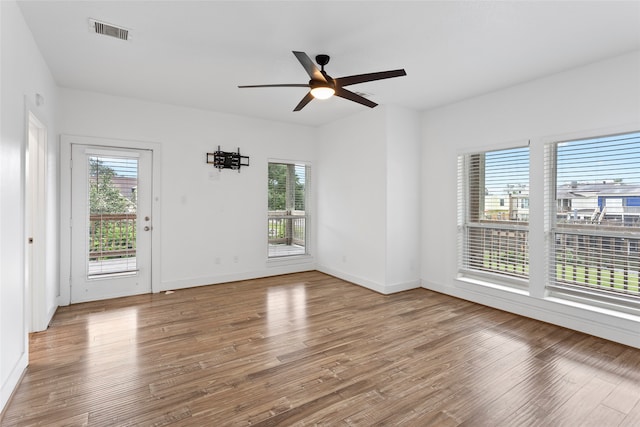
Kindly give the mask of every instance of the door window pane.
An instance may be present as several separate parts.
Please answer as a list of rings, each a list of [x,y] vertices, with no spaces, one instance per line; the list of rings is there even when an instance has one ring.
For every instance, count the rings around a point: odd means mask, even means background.
[[[88,257],[88,278],[98,277],[110,274],[133,274],[137,271],[136,252],[137,206],[136,193],[138,185],[138,158],[89,156],[88,181],[89,192]]]

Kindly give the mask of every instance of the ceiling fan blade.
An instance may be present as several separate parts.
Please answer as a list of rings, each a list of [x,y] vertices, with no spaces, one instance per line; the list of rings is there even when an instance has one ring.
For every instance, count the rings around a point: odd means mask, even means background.
[[[335,95],[342,98],[347,99],[372,108],[377,106],[378,104],[374,102],[355,93],[341,87],[335,87]]]
[[[239,85],[238,88],[250,88],[269,87],[307,87],[308,89],[309,85],[307,84],[268,84],[266,85]]]
[[[314,98],[311,94],[310,91],[299,103],[295,108],[293,111],[300,111],[305,106]]]
[[[399,70],[394,70],[362,74],[343,77],[338,78],[334,79],[337,86],[346,86],[354,84],[384,79],[397,77],[406,76],[406,73],[404,69],[397,69]]]
[[[294,54],[305,69],[308,74],[312,80],[316,80],[327,83],[327,81],[325,77],[306,53],[297,51],[293,51],[293,55]]]

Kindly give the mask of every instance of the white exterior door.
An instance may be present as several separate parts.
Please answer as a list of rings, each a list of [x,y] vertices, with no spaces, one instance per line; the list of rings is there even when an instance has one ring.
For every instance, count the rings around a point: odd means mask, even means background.
[[[71,299],[72,303],[126,296],[151,292],[151,260],[152,222],[151,217],[152,195],[151,186],[152,178],[152,151],[145,150],[72,144],[71,149]]]

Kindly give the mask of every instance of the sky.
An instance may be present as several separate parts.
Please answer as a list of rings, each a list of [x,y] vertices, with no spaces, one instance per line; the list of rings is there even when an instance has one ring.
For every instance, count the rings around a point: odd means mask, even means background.
[[[557,143],[557,184],[561,185],[575,181],[579,183],[587,183],[620,180],[623,184],[640,186],[640,132],[597,138],[563,142]],[[486,152],[485,157],[485,187],[491,195],[507,194],[507,186],[511,184],[528,186],[529,178],[529,151],[528,147]]]
[[[529,178],[529,147],[518,148],[488,152],[485,155],[485,187],[490,195],[504,195],[508,194],[507,189],[508,185],[522,185],[528,188]]]
[[[130,158],[102,157],[104,156],[91,156],[91,160],[97,158],[103,165],[111,168],[115,172],[116,176],[127,177],[137,177],[138,173],[138,159],[134,157]]]
[[[631,134],[566,142],[558,144],[557,153],[557,181],[559,185],[574,182],[581,183],[620,180],[623,184],[632,185],[640,185],[640,132]]]

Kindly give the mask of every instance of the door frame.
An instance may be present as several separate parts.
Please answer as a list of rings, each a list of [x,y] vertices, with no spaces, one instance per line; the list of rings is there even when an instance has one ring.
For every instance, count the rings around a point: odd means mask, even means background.
[[[71,301],[71,198],[72,194],[71,169],[71,149],[73,144],[126,149],[133,149],[150,150],[152,154],[151,196],[152,202],[151,208],[153,221],[154,233],[151,244],[151,292],[156,293],[161,291],[161,271],[160,267],[161,245],[161,201],[160,197],[161,191],[161,147],[159,143],[72,135],[60,135],[60,146],[60,231],[60,288],[59,305],[69,305]]]
[[[134,295],[151,293],[151,261],[153,236],[152,227],[152,151],[129,148],[117,148],[79,144],[72,144],[72,166],[71,177],[72,181],[71,244],[71,304]],[[91,224],[91,205],[89,201],[93,178],[96,185],[100,180],[98,176],[92,177],[91,158],[118,161],[124,160],[130,169],[135,162],[136,177],[136,207],[134,241],[135,252],[134,265],[130,264],[131,259],[127,260],[124,271],[110,272],[102,271],[103,266],[96,258],[94,266],[99,269],[92,275],[90,251],[91,243],[90,231],[96,224]],[[115,176],[112,185],[117,185]],[[125,188],[113,187],[121,191]]]
[[[48,170],[48,126],[35,106],[25,96],[25,120],[24,171],[24,209],[25,221],[24,225],[25,265],[26,313],[29,332],[35,332],[45,330],[53,314],[47,311],[47,233],[47,224],[50,214],[47,197],[49,189],[47,184]],[[36,127],[38,133],[33,141],[31,137],[31,125]]]

